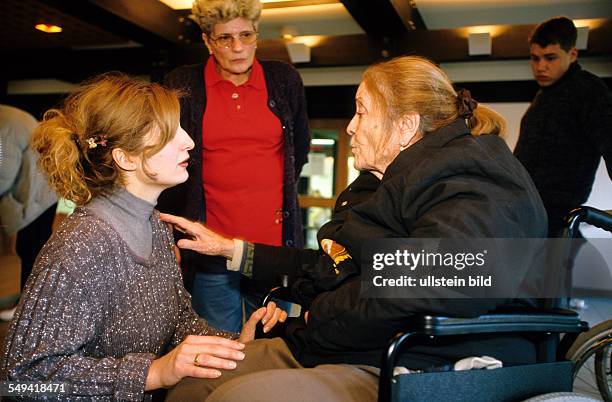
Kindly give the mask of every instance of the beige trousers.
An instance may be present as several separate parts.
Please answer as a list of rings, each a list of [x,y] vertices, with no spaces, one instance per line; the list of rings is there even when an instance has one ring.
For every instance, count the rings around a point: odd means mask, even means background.
[[[280,338],[255,340],[245,347],[245,358],[236,369],[225,371],[218,379],[207,379],[185,378],[169,391],[166,400],[173,402],[181,401],[190,402],[200,401],[215,402],[237,402],[241,401],[258,402],[373,402],[377,401],[378,383],[377,369],[364,366],[342,365],[321,365],[314,368],[303,368],[295,359],[284,342]]]

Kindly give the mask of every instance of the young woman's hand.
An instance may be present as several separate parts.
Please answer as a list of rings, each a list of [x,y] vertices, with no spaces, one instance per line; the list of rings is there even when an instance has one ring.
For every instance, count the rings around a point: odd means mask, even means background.
[[[256,324],[261,321],[264,326],[263,331],[265,333],[269,332],[276,324],[285,322],[287,318],[287,312],[277,307],[274,302],[269,302],[266,307],[263,307],[255,311],[244,325],[239,338],[239,342],[246,343],[252,341],[255,336]]]
[[[219,369],[230,370],[236,368],[236,362],[243,360],[245,355],[241,350],[245,347],[244,343],[237,341],[214,336],[201,336],[191,335],[170,352],[152,362],[146,380],[145,390],[171,387],[180,381],[183,377],[214,378],[220,377],[222,373]]]
[[[176,243],[179,248],[192,250],[205,255],[218,256],[222,256],[230,260],[233,256],[234,250],[234,244],[233,240],[224,237],[209,229],[199,222],[194,222],[187,219],[169,214],[161,213],[159,218],[163,221],[172,224],[175,229],[188,235],[192,239],[181,239]]]

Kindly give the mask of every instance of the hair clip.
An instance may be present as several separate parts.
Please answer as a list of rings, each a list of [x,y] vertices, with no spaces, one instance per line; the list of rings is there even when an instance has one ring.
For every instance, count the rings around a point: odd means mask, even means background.
[[[91,149],[95,148],[99,145],[105,147],[107,146],[107,135],[103,134],[99,136],[91,137],[87,138],[86,141],[88,145],[88,148]]]
[[[471,96],[470,91],[465,89],[461,89],[457,91],[456,103],[458,114],[461,118],[468,119],[472,117],[475,109],[477,108],[478,104]]]

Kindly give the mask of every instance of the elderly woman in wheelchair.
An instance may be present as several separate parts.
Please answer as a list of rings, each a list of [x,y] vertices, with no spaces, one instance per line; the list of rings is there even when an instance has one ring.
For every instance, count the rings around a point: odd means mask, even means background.
[[[360,295],[361,278],[369,267],[362,251],[376,239],[403,238],[468,239],[473,238],[543,238],[547,232],[546,214],[539,196],[529,176],[500,137],[505,131],[505,123],[497,113],[475,102],[467,91],[456,91],[444,72],[428,60],[414,56],[404,56],[369,67],[356,93],[356,112],[348,127],[356,168],[364,172],[339,196],[332,220],[318,233],[322,251],[287,249],[223,238],[200,224],[169,215],[161,215],[163,219],[189,235],[177,243],[179,247],[206,254],[226,256],[229,269],[239,270],[265,287],[276,286],[278,274],[284,274],[293,296],[306,306],[307,313],[287,326],[281,338],[255,340],[246,346],[246,359],[235,369],[214,380],[185,379],[168,393],[168,400],[247,401],[376,401],[382,354],[393,335],[404,330],[417,315],[442,315],[454,317],[474,317],[504,308],[537,306],[532,299],[471,298],[365,298]],[[417,346],[409,346],[399,365],[414,371],[432,371],[466,357],[486,355],[499,360],[506,366],[537,362],[537,348],[530,336],[519,333],[507,333],[458,335],[446,338],[426,339]]]

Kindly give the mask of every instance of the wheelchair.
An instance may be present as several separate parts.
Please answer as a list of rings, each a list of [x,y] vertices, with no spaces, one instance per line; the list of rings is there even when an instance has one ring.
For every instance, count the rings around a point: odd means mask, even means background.
[[[589,401],[597,394],[606,402],[612,402],[612,320],[605,321],[589,329],[588,324],[580,319],[579,314],[572,310],[551,306],[550,308],[519,312],[497,312],[472,318],[462,318],[421,315],[411,318],[404,331],[395,335],[390,341],[381,359],[378,398],[379,402],[396,401],[484,401],[522,401],[532,397],[534,401]],[[474,334],[497,334],[526,333],[536,336],[537,363],[489,370],[453,371],[395,375],[394,371],[403,353],[421,339]],[[579,223],[588,223],[612,233],[612,215],[594,208],[583,206],[572,211],[567,218],[563,237],[571,238],[579,236]],[[272,299],[291,300],[285,278],[285,283],[271,290],[262,300],[262,306]],[[595,382],[596,386],[590,396],[571,393],[574,385],[582,381]]]

